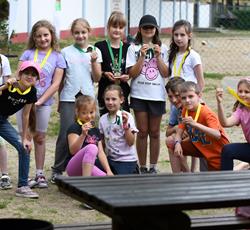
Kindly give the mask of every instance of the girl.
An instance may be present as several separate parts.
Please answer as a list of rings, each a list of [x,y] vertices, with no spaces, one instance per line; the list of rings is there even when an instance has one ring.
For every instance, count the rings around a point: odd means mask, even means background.
[[[20,64],[26,60],[32,60],[40,65],[42,70],[40,80],[36,85],[38,99],[36,103],[36,130],[33,137],[35,149],[36,175],[29,183],[30,187],[46,188],[48,187],[43,170],[45,158],[45,145],[46,133],[51,111],[51,107],[53,103],[53,96],[58,89],[63,76],[64,69],[66,66],[63,56],[57,51],[58,47],[58,41],[56,37],[55,28],[51,24],[51,23],[45,20],[41,20],[34,24],[31,31],[28,43],[28,49],[20,56]],[[21,120],[22,114],[21,110],[17,115],[17,121],[19,130],[22,134],[22,124]]]
[[[0,171],[2,174],[1,178],[0,179],[0,189],[8,189],[12,188],[10,177],[8,176],[7,159],[7,153],[4,140],[0,136]],[[5,56],[1,54],[0,55],[0,85],[1,85],[6,82],[9,78],[11,74],[11,70],[8,58]]]
[[[102,57],[99,49],[90,45],[88,40],[91,30],[91,28],[87,20],[80,18],[74,20],[71,27],[71,33],[75,43],[61,50],[67,64],[67,68],[64,76],[64,80],[61,85],[60,89],[59,102],[60,124],[60,129],[56,144],[54,164],[52,168],[52,173],[51,182],[54,183],[54,179],[58,174],[62,174],[65,169],[64,161],[67,156],[65,153],[66,145],[65,141],[67,129],[74,121],[75,96],[80,90],[83,94],[95,97],[94,82],[99,82],[101,75],[101,67]]]
[[[162,116],[165,112],[165,106],[166,94],[164,86],[165,86],[165,78],[168,74],[168,69],[166,64],[167,60],[167,47],[161,43],[159,36],[159,29],[155,18],[151,15],[144,15],[139,22],[139,29],[136,36],[134,44],[129,46],[126,61],[126,65],[129,74],[132,79],[131,84],[131,100],[130,98],[131,108],[134,110],[137,127],[139,130],[136,142],[137,151],[141,168],[140,167],[142,173],[149,172],[146,165],[147,153],[147,138],[150,137],[150,166],[149,173],[156,173],[156,165],[158,160],[160,147],[160,125]]]
[[[129,97],[130,90],[129,83],[128,85],[129,76],[126,72],[125,65],[127,50],[130,44],[122,42],[122,37],[123,39],[124,32],[126,25],[126,20],[122,12],[117,11],[113,11],[108,20],[107,27],[107,33],[108,37],[107,39],[96,43],[95,46],[101,50],[103,59],[102,66],[102,77],[99,84],[98,91],[98,100],[100,112],[101,116],[109,111],[105,108],[105,103],[103,97],[104,91],[107,86],[114,83],[120,85],[123,91],[124,98],[123,109],[129,112],[128,95]]]
[[[0,88],[1,95],[0,96],[0,102],[1,106],[0,111],[0,136],[2,137],[14,147],[15,147],[18,152],[19,161],[18,182],[18,187],[16,191],[16,195],[22,197],[34,198],[38,198],[38,194],[32,191],[28,186],[28,178],[30,157],[31,143],[27,138],[28,126],[30,118],[30,114],[32,105],[37,101],[36,90],[34,86],[36,82],[37,78],[39,78],[41,70],[39,66],[35,63],[31,61],[24,61],[20,66],[18,73],[18,78],[20,79],[17,83],[15,79],[8,79],[6,84],[2,85]],[[20,142],[17,131],[14,128],[8,121],[8,117],[18,111],[23,108],[22,118],[23,130],[22,143]],[[35,123],[30,125],[31,132],[33,131]]]
[[[108,85],[104,92],[104,99],[106,108],[109,112],[103,115],[100,119],[99,127],[100,131],[103,136],[104,145],[106,150],[105,151],[107,155],[110,166],[114,174],[131,174],[136,171],[137,161],[136,150],[134,145],[135,139],[135,135],[138,131],[135,126],[133,117],[130,113],[121,110],[121,106],[124,101],[123,91],[119,85]]]
[[[241,125],[244,134],[247,142],[245,143],[233,143],[225,145],[222,150],[221,170],[233,170],[233,160],[235,159],[250,163],[250,134],[249,130],[250,118],[250,78],[244,78],[239,81],[237,88],[237,100],[238,100],[235,104],[233,111],[234,111],[230,117],[226,117],[224,111],[222,103],[223,99],[223,91],[220,87],[216,90],[216,94],[218,109],[218,113],[219,119],[221,123],[224,127],[231,127],[237,125]]]
[[[67,132],[67,140],[68,148],[70,153],[69,160],[66,161],[67,166],[66,171],[69,176],[96,176],[113,175],[108,163],[106,156],[103,150],[100,133],[99,129],[94,126],[94,121],[96,117],[96,105],[95,100],[93,97],[85,95],[80,95],[76,100],[75,111],[76,117],[76,121],[70,127]],[[97,156],[102,165],[104,172],[94,165]]]
[[[172,31],[172,38],[170,43],[169,58],[168,63],[169,61],[169,75],[172,79],[172,77],[182,77],[186,81],[193,81],[199,85],[201,92],[204,87],[205,81],[204,82],[203,70],[200,55],[195,51],[191,47],[192,29],[191,25],[188,21],[182,20],[178,20],[174,25]]]

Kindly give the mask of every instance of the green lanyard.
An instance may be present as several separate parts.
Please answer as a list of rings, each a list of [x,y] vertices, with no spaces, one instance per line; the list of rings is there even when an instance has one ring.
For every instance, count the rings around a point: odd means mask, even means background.
[[[76,44],[74,44],[74,47],[81,53],[88,53],[94,51],[92,50],[96,50],[96,47],[91,45],[92,46],[88,46],[85,52],[85,50],[84,50]]]
[[[119,53],[118,64],[116,60],[116,64],[115,61],[114,56],[111,46],[109,38],[108,40],[106,40],[108,47],[109,52],[111,57],[112,63],[113,68],[114,72],[121,72],[120,69],[121,69],[122,55],[122,48],[123,44],[121,40],[120,42]]]

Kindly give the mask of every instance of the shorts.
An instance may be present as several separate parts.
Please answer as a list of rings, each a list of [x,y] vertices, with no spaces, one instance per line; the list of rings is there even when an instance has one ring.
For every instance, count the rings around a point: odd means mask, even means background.
[[[49,121],[51,112],[51,106],[40,106],[36,107],[36,130],[37,132],[41,132],[46,133],[48,126]],[[19,132],[22,132],[22,111],[24,110],[19,110],[16,114],[17,123]]]
[[[141,112],[146,112],[152,115],[156,116],[160,116],[166,113],[166,102],[164,101],[156,101],[144,100],[130,97],[130,106],[134,111]]]

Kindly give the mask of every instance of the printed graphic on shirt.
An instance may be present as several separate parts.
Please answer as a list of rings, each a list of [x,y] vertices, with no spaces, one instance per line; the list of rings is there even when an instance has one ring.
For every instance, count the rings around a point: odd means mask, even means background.
[[[158,76],[158,69],[157,65],[156,58],[153,58],[148,61],[144,61],[144,64],[142,70],[142,74],[144,74],[147,80],[151,81],[155,80]]]
[[[186,125],[186,128],[190,138],[191,142],[195,143],[196,142],[201,142],[203,146],[204,145],[209,145],[212,143],[206,139],[206,134],[203,132],[197,129],[190,126],[191,125]]]

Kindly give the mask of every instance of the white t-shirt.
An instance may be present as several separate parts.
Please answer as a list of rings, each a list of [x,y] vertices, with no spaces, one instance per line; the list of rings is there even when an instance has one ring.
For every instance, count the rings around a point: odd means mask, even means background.
[[[107,112],[106,114],[102,115],[99,121],[99,125],[100,133],[104,136],[105,144],[105,152],[110,159],[116,161],[124,162],[128,162],[137,161],[137,157],[135,145],[130,146],[126,143],[125,136],[125,132],[122,126],[115,123],[115,119],[114,121],[110,121],[108,114]],[[133,116],[129,113],[125,111],[122,111],[127,113],[128,115],[128,124],[130,125],[130,129],[134,132],[138,133],[138,129],[136,128]]]
[[[189,55],[187,56],[182,68],[180,77],[181,77],[186,81],[191,81],[197,83],[197,79],[195,75],[194,69],[197,65],[201,64],[201,60],[200,56],[197,52],[192,49],[191,48]],[[176,68],[177,72],[181,62],[184,55],[184,53],[181,54],[177,53]],[[174,77],[173,64],[171,64],[171,74],[170,78]]]
[[[166,101],[165,78],[160,73],[157,66],[157,62],[155,57],[154,57],[152,52],[148,52],[146,56],[144,61],[144,65],[139,76],[131,80],[131,97],[139,99],[155,101]],[[140,54],[141,45],[131,44],[128,49],[126,60],[126,68],[131,67],[136,64]],[[161,55],[163,60],[167,65],[167,46],[162,43],[161,50]]]
[[[80,90],[83,94],[95,97],[94,85],[91,74],[91,58],[90,53],[83,53],[73,46],[75,45],[71,45],[64,48],[61,52],[65,59],[67,64],[67,69],[66,67],[65,74],[64,85],[60,95],[60,101],[75,102],[75,96]],[[96,51],[98,55],[97,62],[100,63],[102,62],[102,56],[100,51],[96,46]]]
[[[0,53],[1,59],[2,66],[1,64],[0,67],[0,84],[3,84],[3,77],[6,76],[10,76],[11,74],[11,70],[8,58],[5,56],[1,54]]]

